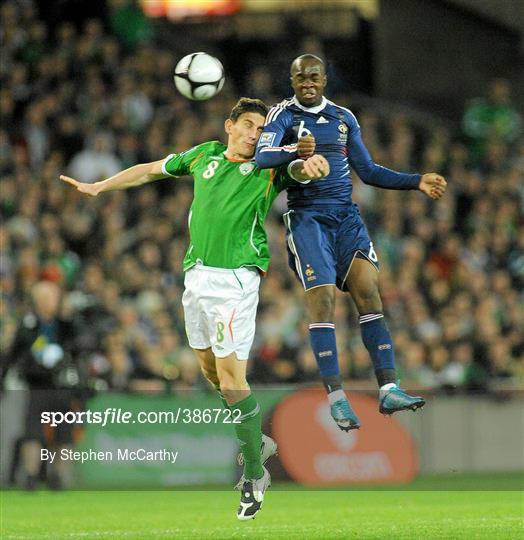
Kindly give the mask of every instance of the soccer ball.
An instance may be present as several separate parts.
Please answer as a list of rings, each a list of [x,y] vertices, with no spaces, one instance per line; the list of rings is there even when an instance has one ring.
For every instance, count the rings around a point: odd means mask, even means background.
[[[174,81],[176,87],[181,94],[185,97],[192,100],[207,100],[219,93],[223,86],[225,80],[223,67],[220,61],[216,58],[204,52],[196,52],[188,55],[182,58],[178,63],[175,69]]]

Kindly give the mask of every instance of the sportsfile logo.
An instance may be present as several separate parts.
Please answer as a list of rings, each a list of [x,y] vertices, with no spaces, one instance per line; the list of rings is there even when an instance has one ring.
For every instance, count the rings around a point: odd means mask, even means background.
[[[40,423],[55,427],[62,424],[92,424],[104,427],[110,424],[219,424],[235,424],[240,423],[241,410],[237,409],[208,408],[204,409],[194,408],[183,408],[179,407],[171,410],[157,411],[141,411],[137,412],[124,410],[120,408],[109,407],[101,411],[47,411],[42,412],[40,416]]]

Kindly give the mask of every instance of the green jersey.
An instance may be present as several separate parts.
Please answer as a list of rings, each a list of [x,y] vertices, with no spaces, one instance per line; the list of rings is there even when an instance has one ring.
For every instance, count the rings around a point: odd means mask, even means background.
[[[218,141],[211,141],[199,145],[179,154],[172,154],[165,158],[162,167],[164,173],[171,176],[191,175],[194,179],[194,196],[188,218],[190,237],[190,243],[184,259],[184,272],[196,264],[227,269],[248,266],[256,266],[265,272],[268,268],[270,256],[264,223],[271,205],[279,193],[295,181],[287,174],[286,166],[275,169],[261,169],[252,161],[237,161],[226,158],[225,154],[226,146]]]

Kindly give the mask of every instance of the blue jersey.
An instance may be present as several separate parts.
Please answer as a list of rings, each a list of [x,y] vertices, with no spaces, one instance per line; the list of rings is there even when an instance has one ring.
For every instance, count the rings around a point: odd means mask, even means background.
[[[294,97],[283,101],[270,109],[266,119],[265,126],[258,143],[256,154],[256,162],[262,168],[272,168],[297,158],[297,141],[299,137],[311,134],[315,137],[316,143],[315,153],[323,155],[328,161],[330,166],[330,174],[322,180],[303,185],[298,184],[288,188],[288,204],[290,208],[347,206],[351,203],[352,187],[351,166],[365,183],[379,187],[391,189],[417,189],[420,181],[420,175],[400,173],[375,164],[362,141],[360,127],[356,118],[350,110],[337,105],[323,97],[321,105],[306,108]]]

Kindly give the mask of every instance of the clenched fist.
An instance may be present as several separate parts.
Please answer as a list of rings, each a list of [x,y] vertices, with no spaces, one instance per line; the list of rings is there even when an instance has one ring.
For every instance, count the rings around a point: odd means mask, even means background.
[[[316,154],[304,161],[302,170],[301,172],[307,176],[312,179],[319,179],[324,177],[328,175],[330,171],[329,163],[322,155]]]
[[[316,145],[315,138],[311,135],[307,135],[299,138],[297,145],[297,153],[298,157],[302,158],[306,158],[311,157],[314,153]]]

